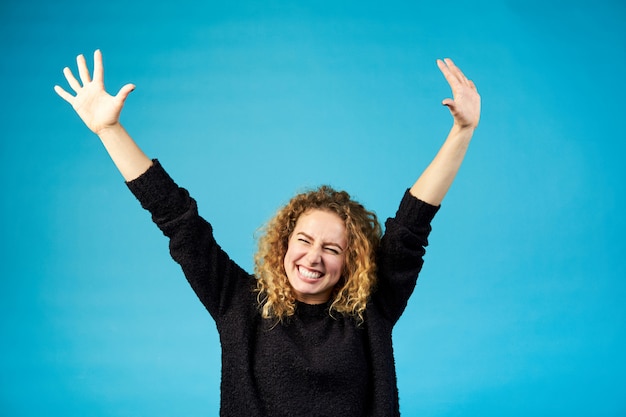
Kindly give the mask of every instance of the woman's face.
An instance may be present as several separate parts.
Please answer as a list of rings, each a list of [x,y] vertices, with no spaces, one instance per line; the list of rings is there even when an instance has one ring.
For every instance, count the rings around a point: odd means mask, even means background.
[[[340,279],[344,267],[347,238],[346,228],[343,221],[337,214],[327,211],[315,209],[303,213],[298,219],[294,230],[289,238],[288,247],[284,260],[284,266],[289,282],[295,293],[297,300],[309,304],[321,304],[329,300],[334,287]]]

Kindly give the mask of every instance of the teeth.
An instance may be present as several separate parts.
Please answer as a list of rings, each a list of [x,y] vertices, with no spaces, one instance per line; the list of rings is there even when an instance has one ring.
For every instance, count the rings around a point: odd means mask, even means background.
[[[321,273],[307,270],[302,267],[297,268],[299,269],[300,274],[307,278],[312,279],[317,279],[321,277],[322,275]]]

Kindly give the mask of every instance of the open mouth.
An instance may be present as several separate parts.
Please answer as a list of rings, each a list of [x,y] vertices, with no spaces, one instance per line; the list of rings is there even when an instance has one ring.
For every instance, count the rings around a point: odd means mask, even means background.
[[[322,273],[318,271],[310,270],[302,266],[298,266],[298,270],[299,274],[305,278],[309,279],[313,279],[313,280],[321,278],[323,275]]]

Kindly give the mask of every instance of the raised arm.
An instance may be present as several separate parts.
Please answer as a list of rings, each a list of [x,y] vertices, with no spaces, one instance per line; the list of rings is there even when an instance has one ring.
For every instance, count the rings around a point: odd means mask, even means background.
[[[457,173],[464,158],[474,131],[479,122],[480,114],[480,97],[475,86],[449,58],[444,60],[437,60],[437,64],[451,88],[453,97],[443,100],[442,104],[448,107],[454,120],[453,125],[444,143],[435,157],[410,190],[412,195],[428,203],[436,206],[440,205],[451,185]]]
[[[57,84],[54,88],[55,92],[72,106],[78,115],[87,126],[91,130],[100,138],[108,153],[126,181],[130,181],[141,175],[152,165],[152,161],[141,150],[119,122],[119,117],[125,101],[131,91],[136,87],[132,84],[125,84],[114,97],[107,93],[104,86],[104,72],[101,52],[97,49],[94,53],[94,60],[93,79],[91,77],[83,54],[77,57],[77,64],[80,83],[68,67],[64,68],[63,72],[68,83],[75,95],[70,94]]]

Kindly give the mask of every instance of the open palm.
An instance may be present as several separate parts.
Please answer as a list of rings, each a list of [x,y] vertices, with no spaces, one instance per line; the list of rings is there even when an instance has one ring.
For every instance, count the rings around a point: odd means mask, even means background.
[[[72,95],[58,85],[54,87],[57,94],[71,105],[89,129],[98,134],[103,130],[119,123],[120,114],[128,94],[136,87],[132,84],[124,85],[115,96],[108,94],[104,87],[102,53],[98,49],[94,53],[94,65],[93,80],[91,77],[83,54],[77,57],[77,64],[80,79],[80,83],[68,67],[64,68],[63,72],[68,83],[76,95]]]
[[[465,76],[452,60],[446,59],[437,61],[438,66],[451,87],[453,99],[448,98],[443,100],[442,104],[448,107],[454,119],[455,124],[462,128],[474,128],[478,125],[480,117],[481,100],[474,83]]]

